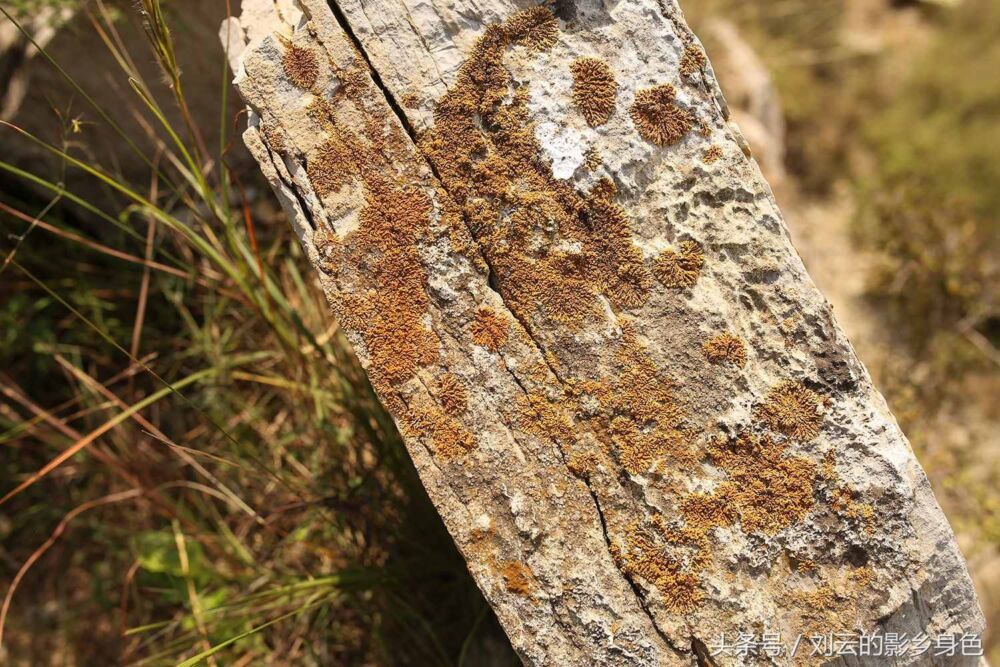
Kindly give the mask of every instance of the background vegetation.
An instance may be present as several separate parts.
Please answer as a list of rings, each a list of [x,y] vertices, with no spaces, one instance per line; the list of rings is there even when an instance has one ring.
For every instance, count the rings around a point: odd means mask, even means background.
[[[36,57],[36,91],[12,124],[0,127],[0,494],[7,494],[0,506],[0,663],[16,665],[211,664],[329,665],[334,664],[499,665],[517,662],[419,485],[405,452],[335,326],[295,239],[234,133],[242,121],[213,35],[226,7],[220,2],[196,17],[185,2],[142,1],[139,13],[127,3],[77,3],[69,44],[51,43],[54,65]],[[996,439],[998,380],[997,226],[1000,173],[1000,3],[994,0],[929,3],[870,0],[691,0],[684,5],[696,30],[719,16],[732,21],[768,67],[782,103],[789,187],[779,194],[794,233],[842,228],[858,262],[842,270],[864,273],[864,335],[854,341],[916,446],[966,551],[992,627],[1000,616],[1000,445]],[[0,7],[24,18],[49,0],[0,1]],[[811,206],[838,213],[806,216]]]

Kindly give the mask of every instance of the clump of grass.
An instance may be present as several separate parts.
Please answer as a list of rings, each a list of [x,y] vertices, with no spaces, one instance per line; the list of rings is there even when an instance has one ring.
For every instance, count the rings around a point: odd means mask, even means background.
[[[993,37],[1000,28],[1000,7],[989,1],[969,0],[943,19],[941,29],[926,52],[915,61],[885,109],[868,119],[864,133],[875,158],[871,172],[863,174],[862,204],[854,227],[859,241],[877,252],[880,262],[870,281],[870,291],[916,356],[932,362],[933,386],[940,390],[962,375],[961,369],[988,368],[1000,363],[1000,266],[997,251],[1000,234],[1000,194],[995,186],[1000,179],[1000,163],[993,148],[1000,142],[1000,85],[990,73],[1000,66],[1000,46]]]
[[[267,190],[254,173],[229,168],[235,149],[225,136],[236,110],[224,92],[214,119],[192,114],[165,12],[157,0],[143,0],[145,28],[164,82],[148,82],[130,65],[133,61],[100,2],[88,17],[120,64],[145,135],[130,136],[113,123],[98,93],[69,84],[88,106],[70,141],[33,136],[5,123],[2,140],[32,142],[54,158],[61,172],[89,176],[93,189],[68,191],[63,182],[0,160],[5,187],[0,195],[0,336],[0,581],[0,662],[46,665],[70,656],[81,664],[454,664],[471,659],[486,645],[509,657],[509,648],[417,479],[394,426],[380,406],[342,336],[292,232],[270,198],[247,195]],[[149,169],[140,181],[131,181],[86,156],[91,123],[119,133],[121,151],[136,151]],[[204,127],[220,121],[224,132],[218,148],[206,146]],[[230,78],[219,51],[220,81]]]

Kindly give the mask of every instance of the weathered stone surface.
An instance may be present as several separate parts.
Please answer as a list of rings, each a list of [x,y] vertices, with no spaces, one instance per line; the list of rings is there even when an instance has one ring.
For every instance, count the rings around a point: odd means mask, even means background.
[[[881,630],[936,635],[982,631],[983,621],[960,553],[912,451],[796,255],[771,194],[727,112],[710,67],[675,4],[657,0],[559,2],[541,7],[509,0],[343,0],[335,13],[323,0],[302,0],[275,13],[271,2],[244,3],[244,18],[222,26],[238,66],[237,85],[252,112],[245,140],[292,218],[335,312],[402,433],[422,479],[481,587],[527,665],[804,664],[804,657],[709,656],[706,647],[724,633],[778,631],[790,642],[799,633]],[[615,106],[606,121],[606,98],[590,113],[574,90],[573,64],[583,57],[602,60],[615,80]],[[937,662],[926,654],[900,662]],[[590,89],[605,94],[604,74]]]

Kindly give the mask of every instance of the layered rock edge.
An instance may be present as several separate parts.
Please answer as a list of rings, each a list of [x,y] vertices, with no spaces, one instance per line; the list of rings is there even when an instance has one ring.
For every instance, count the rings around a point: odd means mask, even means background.
[[[834,632],[981,633],[985,625],[962,556],[911,448],[801,263],[770,192],[729,114],[705,54],[674,3],[663,0],[554,2],[414,0],[245,0],[242,17],[225,22],[221,30],[250,119],[243,138],[281,202],[315,268],[333,311],[401,432],[424,485],[518,653],[529,665],[807,664],[802,656],[709,655],[720,637],[773,631],[791,643],[797,635]],[[927,653],[896,658],[895,664],[976,664],[979,658],[939,658]]]

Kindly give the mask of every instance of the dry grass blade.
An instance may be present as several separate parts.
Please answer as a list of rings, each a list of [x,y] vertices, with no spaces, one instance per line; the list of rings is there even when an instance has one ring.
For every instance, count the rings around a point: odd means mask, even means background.
[[[47,552],[65,531],[71,521],[82,513],[94,508],[133,499],[141,496],[142,492],[136,488],[126,491],[109,495],[102,498],[86,502],[70,511],[56,527],[49,539],[33,552],[17,572],[9,587],[0,610],[0,649],[2,649],[4,629],[11,602],[14,594],[21,581],[34,564]]]

